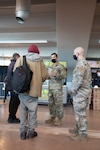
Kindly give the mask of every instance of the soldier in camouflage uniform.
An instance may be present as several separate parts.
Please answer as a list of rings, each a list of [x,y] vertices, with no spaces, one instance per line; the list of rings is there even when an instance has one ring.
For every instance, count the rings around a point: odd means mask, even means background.
[[[66,69],[63,65],[58,62],[58,55],[56,53],[52,53],[54,54],[51,54],[51,60],[53,63],[53,65],[48,68],[49,76],[49,105],[48,103],[49,107],[50,115],[51,115],[50,119],[49,119],[44,122],[48,123],[52,123],[57,126],[61,125],[62,124],[63,112],[63,92],[62,79],[65,79],[66,77]]]
[[[75,68],[73,72],[73,76],[72,85],[71,91],[73,95],[73,105],[75,113],[76,127],[73,129],[69,129],[70,134],[71,133],[75,133],[75,135],[70,138],[73,140],[87,140],[87,124],[86,113],[86,109],[89,103],[90,88],[91,80],[91,70],[89,65],[85,59],[84,56],[84,49],[81,47],[79,47],[75,49],[74,52],[73,58],[78,61]]]

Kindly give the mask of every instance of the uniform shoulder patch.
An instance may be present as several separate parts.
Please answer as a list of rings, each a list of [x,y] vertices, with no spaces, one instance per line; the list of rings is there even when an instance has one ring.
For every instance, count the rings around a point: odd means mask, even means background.
[[[83,72],[84,71],[84,67],[82,66],[78,66],[77,69],[79,72]]]

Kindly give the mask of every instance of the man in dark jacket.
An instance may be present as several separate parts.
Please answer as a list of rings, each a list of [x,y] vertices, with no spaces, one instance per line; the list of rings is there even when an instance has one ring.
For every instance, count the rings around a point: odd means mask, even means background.
[[[6,86],[8,87],[6,87],[8,92],[9,90],[11,94],[9,105],[9,112],[8,123],[20,123],[20,121],[17,117],[16,119],[16,114],[18,107],[20,103],[19,99],[17,94],[12,91],[11,82],[13,74],[13,70],[15,63],[18,57],[19,59],[20,55],[18,53],[14,53],[13,55],[13,59],[12,57],[11,62],[9,66],[8,67],[7,73],[8,81]]]

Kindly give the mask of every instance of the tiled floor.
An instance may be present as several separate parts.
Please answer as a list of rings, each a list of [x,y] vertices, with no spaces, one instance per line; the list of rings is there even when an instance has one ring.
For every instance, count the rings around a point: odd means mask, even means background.
[[[0,150],[45,150],[76,150],[100,150],[100,110],[87,110],[88,126],[88,136],[89,134],[88,140],[89,138],[88,142],[71,141],[69,138],[68,128],[72,128],[74,125],[74,114],[73,110],[72,105],[68,105],[64,107],[64,115],[63,124],[61,127],[57,127],[50,125],[45,124],[45,119],[49,118],[48,107],[48,106],[39,105],[38,110],[38,126],[36,129],[37,133],[38,131],[38,135],[36,138],[29,140],[20,140],[19,133],[19,124],[9,124],[7,123],[8,113],[8,105],[9,101],[6,101],[6,103],[3,103],[2,99],[0,102]],[[17,116],[19,117],[19,113],[20,113],[18,110]]]

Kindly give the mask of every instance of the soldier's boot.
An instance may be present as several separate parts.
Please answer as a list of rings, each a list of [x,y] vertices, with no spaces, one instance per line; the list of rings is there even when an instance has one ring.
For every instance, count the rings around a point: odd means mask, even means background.
[[[69,133],[73,134],[78,135],[78,128],[74,127],[76,128],[70,129],[69,128]]]
[[[55,121],[55,117],[51,117],[50,119],[46,120],[45,119],[45,123],[54,123]]]
[[[87,134],[80,134],[82,135],[77,134],[79,135],[74,135],[70,137],[71,140],[78,141],[87,141]]]
[[[62,119],[59,119],[58,117],[57,121],[54,122],[54,125],[57,126],[61,126],[62,124]]]
[[[78,135],[78,123],[76,121],[76,124],[74,128],[73,129],[69,129],[69,133],[73,134]]]

